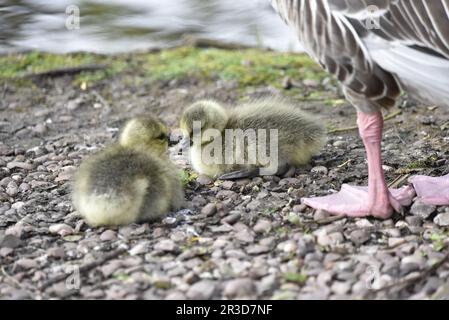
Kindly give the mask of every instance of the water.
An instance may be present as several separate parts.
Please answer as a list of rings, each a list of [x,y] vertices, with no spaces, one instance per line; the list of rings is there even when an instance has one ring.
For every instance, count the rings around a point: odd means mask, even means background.
[[[62,0],[49,1],[37,0],[0,0],[0,52],[7,52],[33,49],[59,53],[86,51],[101,53],[114,53],[140,49],[170,46],[179,43],[183,34],[191,34],[200,37],[229,41],[252,45],[257,45],[283,51],[299,51],[300,47],[293,34],[272,9],[268,0]],[[66,8],[74,4],[80,11],[79,29],[73,28],[77,21],[66,14]]]

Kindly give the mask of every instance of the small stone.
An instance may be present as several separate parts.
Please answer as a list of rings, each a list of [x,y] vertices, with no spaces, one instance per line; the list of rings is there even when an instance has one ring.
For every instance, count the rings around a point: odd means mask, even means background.
[[[10,162],[7,164],[7,168],[10,169],[18,168],[26,170],[31,170],[35,167],[32,164],[23,162],[13,161],[14,162]]]
[[[129,254],[132,256],[141,254],[146,253],[147,253],[149,249],[149,242],[147,241],[142,241],[129,250]]]
[[[70,235],[74,233],[74,229],[70,226],[66,224],[54,224],[49,227],[49,232],[54,234],[58,234],[62,237],[64,237]]]
[[[65,250],[61,247],[55,247],[57,248],[52,248],[48,249],[47,253],[49,257],[53,257],[59,259],[63,259],[66,255]]]
[[[19,186],[20,193],[21,192],[25,192],[30,190],[31,188],[29,184],[27,183],[21,183]]]
[[[315,251],[315,244],[314,237],[311,235],[304,235],[303,237],[298,240],[298,245],[297,243],[298,251],[298,255],[302,257],[305,257],[306,254],[310,253]]]
[[[10,196],[13,197],[17,195],[19,191],[18,187],[16,183],[17,182],[12,181],[10,182],[9,182],[6,189],[6,193]]]
[[[255,242],[254,241],[254,235],[252,235],[249,229],[245,228],[236,233],[235,236],[236,239],[242,242],[249,243]]]
[[[224,296],[225,296],[232,299],[233,298],[246,298],[254,295],[256,289],[254,283],[251,279],[245,278],[241,279],[235,279],[228,281],[225,285],[223,292]]]
[[[426,219],[436,210],[436,206],[427,204],[424,203],[419,200],[416,200],[413,204],[410,210],[410,211],[413,215],[421,217],[422,219]]]
[[[208,176],[202,174],[198,176],[196,180],[199,184],[204,185],[209,185],[213,183],[213,180]]]
[[[31,259],[26,258],[22,258],[18,260],[15,263],[16,266],[26,270],[32,269],[37,267],[38,265],[36,261]]]
[[[222,223],[231,224],[229,225],[235,224],[239,219],[240,221],[241,216],[240,212],[234,212],[234,214],[231,210],[230,214],[221,220]]]
[[[415,254],[415,255],[408,256],[404,257],[401,261],[401,271],[407,274],[413,271],[417,271],[423,269],[426,263],[425,259],[423,256]]]
[[[292,208],[293,212],[298,213],[302,213],[307,209],[307,205],[303,204],[298,204],[300,205],[296,205]]]
[[[313,168],[312,167],[311,172],[315,174],[326,175],[328,174],[328,169],[326,167],[322,166],[317,166]]]
[[[269,220],[263,219],[259,219],[255,226],[254,225],[253,229],[255,232],[260,234],[267,233],[271,230],[271,223]]]
[[[292,253],[296,251],[297,250],[297,246],[296,242],[292,241],[287,241],[284,243],[283,250],[286,253]]]
[[[177,252],[179,249],[175,242],[169,239],[164,239],[155,244],[154,249],[158,251],[169,252]]]
[[[15,249],[9,248],[2,247],[4,248],[0,248],[0,256],[2,257],[6,257],[14,252],[14,250]]]
[[[331,215],[332,214],[324,210],[318,209],[320,210],[316,210],[316,212],[314,214],[314,221],[318,221],[326,219],[330,217]]]
[[[117,239],[117,236],[115,231],[111,230],[105,230],[100,236],[100,240],[103,241],[112,241]]]
[[[341,149],[345,149],[348,145],[349,144],[345,141],[341,140],[338,140],[333,143],[334,148],[335,147]]]
[[[0,248],[9,248],[14,249],[18,247],[22,244],[22,242],[19,238],[14,235],[10,234],[8,234],[0,238]]]
[[[444,227],[449,226],[449,212],[444,212],[446,213],[442,213],[436,216],[434,220],[434,223],[441,227]]]
[[[389,238],[388,239],[388,245],[391,249],[392,248],[396,247],[406,242],[404,238],[397,238],[391,237]]]
[[[230,190],[237,184],[233,181],[227,180],[228,181],[224,181],[222,185],[222,188],[226,190]]]
[[[201,209],[201,214],[206,215],[204,216],[209,217],[213,215],[217,212],[217,207],[215,203],[209,203]]]
[[[197,282],[191,286],[188,290],[186,295],[188,299],[197,300],[209,300],[213,295],[216,289],[216,283],[210,280],[203,280],[198,282]]]
[[[366,229],[359,229],[352,231],[350,235],[350,238],[353,243],[357,245],[362,245],[368,241],[369,241],[371,237],[371,233]]]
[[[32,130],[35,133],[39,135],[43,134],[47,131],[47,127],[45,123],[39,123],[33,127]]]
[[[338,295],[346,295],[351,289],[351,284],[350,284],[347,282],[335,281],[331,286],[331,291]]]

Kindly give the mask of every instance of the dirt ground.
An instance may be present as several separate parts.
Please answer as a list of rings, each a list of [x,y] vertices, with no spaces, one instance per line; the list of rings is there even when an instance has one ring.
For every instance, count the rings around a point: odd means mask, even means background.
[[[118,74],[86,88],[73,82],[73,75],[35,78],[30,86],[3,79],[0,86],[0,299],[17,299],[81,298],[88,299],[370,299],[449,299],[449,262],[439,262],[447,256],[449,208],[427,206],[416,202],[402,214],[385,221],[373,219],[332,219],[326,212],[316,211],[301,205],[300,197],[329,194],[345,183],[362,185],[367,183],[367,170],[364,149],[356,130],[349,128],[355,125],[355,110],[344,101],[332,81],[295,81],[300,93],[292,94],[285,84],[277,87],[264,84],[242,87],[232,80],[206,81],[197,77],[165,81],[148,80],[134,85]],[[231,104],[268,94],[290,95],[303,109],[319,116],[329,129],[328,143],[307,167],[298,168],[292,177],[267,177],[236,181],[213,181],[205,177],[190,176],[186,189],[187,207],[154,224],[136,224],[115,228],[89,228],[73,209],[70,196],[70,178],[83,158],[113,141],[121,124],[130,117],[147,112],[158,114],[175,131],[182,109],[196,99],[213,98]],[[418,173],[438,176],[448,173],[448,150],[449,110],[422,105],[404,97],[385,125],[383,148],[387,181],[406,185],[408,176]],[[328,95],[304,100],[304,96],[318,90]],[[181,159],[173,158],[180,167],[188,170]]]

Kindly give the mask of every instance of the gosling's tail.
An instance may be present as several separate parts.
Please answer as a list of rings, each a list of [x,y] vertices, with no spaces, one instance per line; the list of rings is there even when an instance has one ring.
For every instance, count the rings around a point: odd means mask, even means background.
[[[149,184],[147,179],[141,178],[134,181],[126,191],[118,192],[112,187],[110,191],[101,193],[91,192],[89,193],[82,189],[82,183],[75,187],[74,194],[74,203],[78,211],[83,217],[89,225],[95,226],[106,225],[126,225],[137,221],[141,215],[141,210],[143,206],[147,188]]]

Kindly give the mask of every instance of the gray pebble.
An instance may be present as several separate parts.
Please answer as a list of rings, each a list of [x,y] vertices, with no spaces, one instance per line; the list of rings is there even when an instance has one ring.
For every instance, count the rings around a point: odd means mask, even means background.
[[[12,181],[10,182],[9,182],[5,190],[8,195],[12,197],[16,196],[18,194],[19,190],[17,185],[16,182]]]
[[[175,252],[179,250],[179,248],[172,240],[168,239],[164,239],[155,244],[154,249],[159,251],[168,252]]]
[[[328,169],[326,167],[322,166],[317,166],[311,169],[311,173],[323,175],[327,175],[328,173]]]
[[[265,219],[259,219],[253,228],[253,229],[255,232],[260,234],[267,233],[271,230],[271,223],[269,220]]]
[[[434,223],[441,227],[444,227],[449,226],[449,212],[445,212],[438,215],[434,218]]]
[[[424,203],[419,200],[418,200],[413,203],[413,204],[410,210],[410,211],[413,215],[423,218],[421,219],[426,219],[436,210],[436,206],[432,205],[429,205]]]
[[[222,223],[231,224],[231,225],[236,223],[241,217],[241,213],[237,211],[231,211],[230,214],[221,220]]]
[[[197,300],[206,300],[211,299],[216,289],[216,285],[214,281],[208,280],[202,280],[198,282],[197,282],[191,286],[188,290],[186,295],[188,299]]]
[[[228,281],[225,285],[223,293],[225,297],[232,298],[246,298],[251,296],[254,295],[256,289],[254,283],[251,279],[247,278],[244,278],[240,279],[235,279]]]
[[[207,217],[214,215],[217,211],[217,207],[215,203],[209,203],[201,209],[201,214],[205,215]]]
[[[17,237],[16,236],[11,234],[6,234],[8,235],[0,236],[0,248],[9,248],[14,249],[18,247],[22,244],[22,240],[21,240]]]

